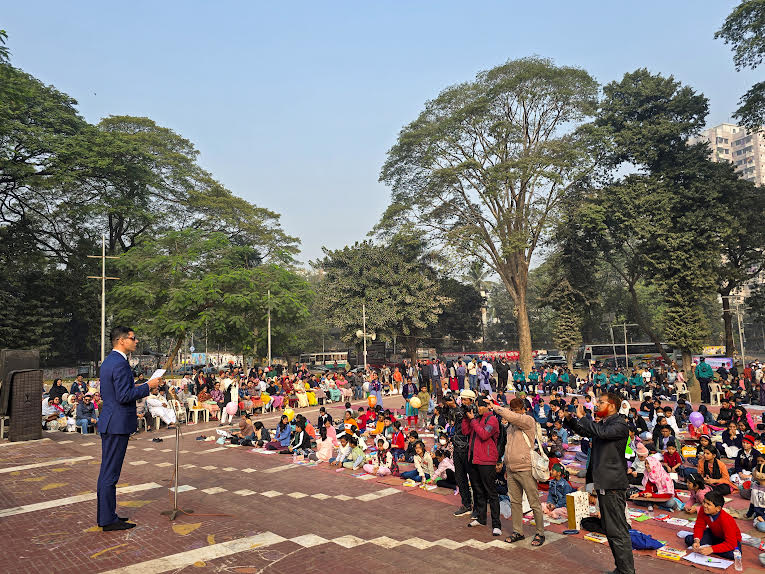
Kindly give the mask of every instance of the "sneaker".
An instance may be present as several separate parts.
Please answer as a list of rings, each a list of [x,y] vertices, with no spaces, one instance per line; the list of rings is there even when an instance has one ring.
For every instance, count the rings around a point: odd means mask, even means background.
[[[502,532],[500,528],[494,528],[492,531],[492,535],[496,537],[498,537],[502,535]]]
[[[477,519],[474,518],[467,526],[470,527],[474,527],[485,526],[485,525],[480,523]]]
[[[471,513],[472,511],[471,507],[462,506],[452,514],[456,517],[460,517]]]

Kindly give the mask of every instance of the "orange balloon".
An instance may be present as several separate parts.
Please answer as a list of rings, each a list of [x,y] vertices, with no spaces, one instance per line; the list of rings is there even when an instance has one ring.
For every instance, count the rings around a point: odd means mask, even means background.
[[[377,399],[375,395],[370,395],[368,398],[368,404],[370,408],[376,407],[375,406],[377,402]]]

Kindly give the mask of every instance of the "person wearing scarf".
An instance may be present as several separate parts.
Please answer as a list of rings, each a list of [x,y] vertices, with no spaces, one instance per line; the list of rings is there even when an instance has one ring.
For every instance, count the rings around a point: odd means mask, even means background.
[[[398,473],[398,467],[396,462],[389,450],[389,443],[383,438],[377,439],[377,452],[373,454],[371,460],[363,466],[364,471],[370,474],[375,474],[379,476],[386,476]]]
[[[630,499],[643,498],[649,498],[656,501],[662,508],[673,510],[676,505],[674,498],[675,491],[673,481],[662,464],[660,454],[654,454],[646,458],[645,465],[645,471],[643,475],[642,484],[643,490],[631,496]],[[646,506],[652,503],[648,501],[636,500],[635,504]]]
[[[712,489],[726,496],[730,494],[734,486],[730,480],[729,473],[727,467],[719,460],[717,450],[713,445],[709,445],[702,448],[702,456],[699,458],[697,471],[703,477],[706,484],[712,487]]]

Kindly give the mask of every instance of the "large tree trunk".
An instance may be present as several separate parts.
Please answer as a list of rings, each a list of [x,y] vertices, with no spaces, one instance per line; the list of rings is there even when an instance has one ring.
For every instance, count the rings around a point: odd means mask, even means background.
[[[634,283],[629,283],[629,290],[631,297],[631,301],[635,319],[640,328],[645,332],[654,344],[657,350],[661,355],[664,361],[667,366],[671,365],[672,361],[661,344],[661,342],[655,332],[650,327],[640,311],[638,296],[634,287]]]
[[[722,308],[723,312],[722,316],[724,323],[724,330],[726,353],[726,357],[733,357],[735,346],[733,336],[733,332],[732,315],[730,309],[730,301],[729,297],[731,292],[731,287],[728,287],[719,289],[719,292],[722,298]]]
[[[169,372],[172,368],[175,357],[179,351],[184,341],[184,337],[180,336],[177,340],[175,345],[171,352],[169,353],[168,358],[164,366],[164,369]]]
[[[700,403],[701,399],[701,390],[700,385],[695,376],[695,371],[693,367],[692,354],[688,349],[682,349],[683,370],[685,371],[687,387],[690,393],[690,398],[692,403]]]
[[[528,373],[533,366],[532,345],[525,291],[518,294],[517,305],[517,319],[519,350],[519,360],[524,372]]]

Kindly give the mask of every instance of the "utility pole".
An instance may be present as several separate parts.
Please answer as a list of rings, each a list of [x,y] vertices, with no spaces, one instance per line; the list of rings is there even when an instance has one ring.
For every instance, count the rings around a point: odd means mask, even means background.
[[[740,355],[742,363],[742,367],[746,365],[745,356],[745,351],[743,329],[740,306],[741,304],[741,296],[736,295],[732,296],[721,296],[721,298],[726,298],[735,305],[736,311],[739,334],[740,351]]]
[[[267,333],[268,347],[267,351],[268,357],[268,367],[270,367],[272,362],[271,349],[271,308],[270,301],[271,297],[270,292],[270,288],[267,293],[268,301],[268,314]]]
[[[102,284],[101,299],[101,364],[104,360],[105,356],[105,288],[106,280],[119,280],[119,277],[109,277],[105,275],[105,267],[106,259],[118,259],[118,256],[106,256],[105,247],[105,235],[102,234],[102,252],[100,256],[86,256],[89,258],[101,259],[101,268],[102,272],[100,276],[89,276],[86,278],[95,279],[100,279]]]
[[[629,367],[628,351],[627,330],[627,326],[640,326],[637,324],[629,324],[625,323],[612,325],[612,330],[614,326],[619,327],[623,327],[624,335],[624,348],[625,368]],[[613,343],[613,329],[612,331],[612,345]]]
[[[364,366],[364,370],[366,374],[367,368],[367,346],[366,323],[365,302],[363,302],[362,305],[363,334],[364,339],[363,344]]]

